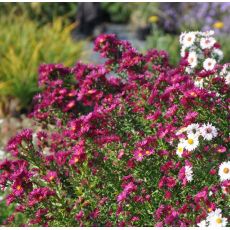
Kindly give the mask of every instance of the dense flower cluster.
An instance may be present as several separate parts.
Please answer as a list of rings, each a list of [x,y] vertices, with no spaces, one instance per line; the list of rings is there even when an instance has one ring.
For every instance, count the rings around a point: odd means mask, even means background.
[[[6,200],[7,204],[15,203],[15,212],[4,223],[10,226],[19,212],[24,214],[25,220],[24,226],[229,226],[229,207],[230,165],[228,149],[229,137],[228,125],[229,113],[229,85],[226,79],[229,74],[229,64],[222,65],[213,57],[216,63],[208,69],[203,63],[213,54],[213,47],[217,47],[216,42],[209,34],[191,32],[182,35],[181,40],[185,52],[178,66],[173,67],[168,64],[168,54],[164,51],[151,50],[142,55],[126,41],[121,41],[114,35],[100,35],[95,42],[95,48],[106,60],[105,64],[97,65],[78,63],[73,68],[67,68],[61,65],[42,65],[39,70],[39,84],[42,90],[35,98],[35,105],[31,116],[39,130],[24,130],[10,140],[6,150],[13,154],[11,158],[0,161],[0,185],[3,190],[9,190]],[[205,88],[196,85],[197,77],[205,81]],[[200,52],[191,62],[191,55],[199,51]],[[192,72],[187,73],[188,68],[194,68]],[[197,65],[192,62],[196,59]]]

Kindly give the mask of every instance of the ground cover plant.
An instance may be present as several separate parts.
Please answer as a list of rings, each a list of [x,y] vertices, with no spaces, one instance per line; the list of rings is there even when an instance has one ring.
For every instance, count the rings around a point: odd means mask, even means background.
[[[136,51],[129,42],[118,40],[115,35],[100,35],[95,41],[95,48],[106,60],[104,64],[98,65],[78,63],[71,68],[58,64],[42,64],[39,69],[39,85],[43,91],[34,97],[34,110],[30,115],[40,129],[37,133],[31,129],[23,130],[10,140],[6,149],[13,156],[0,162],[0,188],[9,190],[6,200],[7,205],[12,203],[16,206],[13,214],[7,218],[4,225],[14,225],[18,214],[23,212],[24,220],[23,226],[215,226],[229,226],[229,204],[230,166],[228,149],[229,137],[228,125],[229,113],[229,100],[230,68],[229,64],[220,64],[223,55],[220,45],[215,39],[212,31],[183,33],[180,38],[182,58],[176,67],[169,66],[167,51],[150,50],[144,55]]]

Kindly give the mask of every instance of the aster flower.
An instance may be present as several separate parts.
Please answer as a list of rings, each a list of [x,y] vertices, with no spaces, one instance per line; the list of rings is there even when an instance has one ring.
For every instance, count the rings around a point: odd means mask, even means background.
[[[216,60],[211,58],[207,58],[203,63],[203,68],[207,71],[213,70],[216,64]]]
[[[187,33],[183,36],[182,43],[184,47],[189,47],[193,45],[195,41],[196,37],[195,33],[193,32],[189,32]]]
[[[54,196],[55,194],[55,192],[46,187],[41,187],[43,188],[37,188],[33,190],[33,191],[29,193],[29,199],[28,204],[29,206],[33,206],[38,203],[43,201],[44,200],[49,198],[49,196]]]
[[[223,56],[223,51],[220,49],[215,48],[212,53],[216,56],[217,56],[217,60],[220,61],[223,59],[224,55]]]
[[[134,154],[134,158],[138,161],[142,161],[144,157],[144,153],[143,153],[142,149],[138,148],[139,149],[135,150]]]
[[[13,185],[12,187],[14,196],[21,196],[22,195],[24,191],[22,186],[21,183],[22,182],[16,181]]]
[[[49,171],[45,177],[43,178],[47,181],[50,182],[56,179],[57,177],[57,172],[55,171]]]
[[[180,142],[177,147],[177,149],[176,153],[179,157],[183,157],[182,156],[184,150],[184,146],[185,146],[184,142]]]
[[[226,162],[222,162],[220,166],[219,165],[219,170],[218,175],[219,173],[220,179],[221,181],[228,180],[230,180],[230,161]]]
[[[202,39],[201,37],[200,44],[201,48],[204,49],[211,49],[214,45],[216,42],[216,40],[212,37],[203,37]]]
[[[189,151],[192,151],[198,147],[199,143],[198,136],[193,134],[189,134],[187,138],[187,139],[182,140],[184,144],[184,148]]]
[[[193,171],[191,166],[186,165],[185,168],[185,176],[188,182],[189,180],[189,182],[192,181],[193,177]]]
[[[227,223],[227,218],[222,217],[222,210],[220,209],[216,209],[216,210],[209,213],[207,217],[207,220],[209,224],[208,225],[208,226],[213,227],[224,227],[226,226],[228,222]]]
[[[7,154],[2,150],[0,149],[0,159],[5,158],[3,157]]]
[[[197,136],[197,138],[200,134],[200,128],[199,124],[195,123],[190,124],[189,126],[187,126],[186,130],[188,135],[192,134],[193,135]]]
[[[209,141],[216,137],[218,134],[217,129],[212,125],[208,123],[207,124],[203,124],[200,129],[201,134],[202,136],[205,140],[209,140]]]
[[[199,88],[203,88],[204,86],[204,81],[201,77],[199,80],[199,78],[195,80],[194,85]]]
[[[225,83],[228,85],[230,85],[230,71],[225,77]]]
[[[191,68],[195,68],[196,67],[198,62],[197,61],[197,56],[196,52],[192,51],[193,52],[189,52],[188,59],[187,59],[189,64]]]

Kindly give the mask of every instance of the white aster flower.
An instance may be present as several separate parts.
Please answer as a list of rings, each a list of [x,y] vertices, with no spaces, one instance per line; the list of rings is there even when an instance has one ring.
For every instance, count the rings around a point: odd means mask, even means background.
[[[216,64],[216,60],[211,58],[207,58],[203,63],[203,67],[206,71],[213,70]]]
[[[199,227],[207,227],[207,223],[206,220],[204,220],[202,221],[196,225]]]
[[[191,68],[195,68],[197,65],[197,56],[196,52],[193,51],[189,53],[188,58],[188,62],[191,67]]]
[[[1,201],[5,198],[3,196],[0,196],[0,201]]]
[[[192,68],[188,67],[185,68],[186,73],[191,74],[193,72]]]
[[[227,74],[228,72],[228,70],[227,70],[229,66],[228,64],[224,64],[222,69],[220,73],[221,76],[223,76]]]
[[[176,153],[179,157],[183,157],[182,156],[184,149],[184,143],[182,142],[180,142],[177,147],[177,149]]]
[[[201,48],[204,49],[209,49],[213,47],[213,46],[216,42],[216,40],[212,37],[204,37],[206,38],[201,38],[200,43]]]
[[[205,140],[209,140],[209,141],[216,137],[218,134],[217,129],[212,125],[208,123],[209,124],[203,124],[201,128],[200,127],[200,131],[202,136]]]
[[[193,134],[189,134],[191,135],[188,135],[188,138],[184,140],[184,146],[185,144],[184,148],[189,151],[194,151],[192,150],[196,149],[199,144],[198,136]]]
[[[221,61],[223,59],[224,55],[222,50],[215,48],[213,51],[213,53],[217,55],[218,56],[218,60]]]
[[[2,159],[4,157],[6,153],[2,150],[0,150],[0,159]]]
[[[220,167],[219,165],[219,170],[218,174],[219,174],[221,182],[222,181],[229,180],[230,178],[230,161],[226,162],[221,163]]]
[[[194,123],[190,124],[189,126],[187,126],[186,130],[188,135],[192,134],[197,136],[197,138],[200,134],[200,128],[198,123]]]
[[[230,85],[230,71],[225,77],[225,83],[228,85]]]
[[[180,55],[181,53],[181,57],[185,57],[185,53],[186,47],[184,46],[182,46],[181,51]]]
[[[191,180],[192,182],[193,176],[193,171],[191,166],[185,166],[185,174],[186,180],[190,182]]]
[[[197,79],[194,83],[195,86],[199,88],[203,88],[204,86],[203,87],[204,81],[202,78],[198,78],[200,79]]]
[[[212,227],[224,227],[226,226],[228,222],[227,223],[227,218],[222,217],[221,211],[222,212],[220,209],[216,209],[216,210],[209,213],[207,219],[208,223],[209,221],[209,226]]]
[[[187,47],[191,47],[194,43],[195,42],[196,34],[193,32],[189,32],[185,34],[183,38],[183,44],[187,49]]]
[[[185,32],[181,33],[181,34],[179,38],[180,45],[181,44],[183,44],[183,40],[185,35],[186,35],[186,32]]]

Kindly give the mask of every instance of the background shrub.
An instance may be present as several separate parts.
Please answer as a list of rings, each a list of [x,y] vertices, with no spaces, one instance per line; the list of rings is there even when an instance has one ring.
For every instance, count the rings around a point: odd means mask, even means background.
[[[65,65],[71,65],[79,58],[82,52],[83,44],[82,42],[75,43],[71,37],[71,31],[76,26],[75,24],[67,25],[63,18],[56,18],[52,23],[39,27],[36,22],[29,20],[27,16],[16,17],[1,17],[0,22],[1,31],[0,36],[0,86],[1,89],[0,94],[3,110],[8,111],[7,107],[9,104],[9,100],[14,99],[18,99],[19,109],[27,109],[34,94],[38,92],[37,81],[37,70],[39,65],[46,62],[56,63],[66,59]]]

